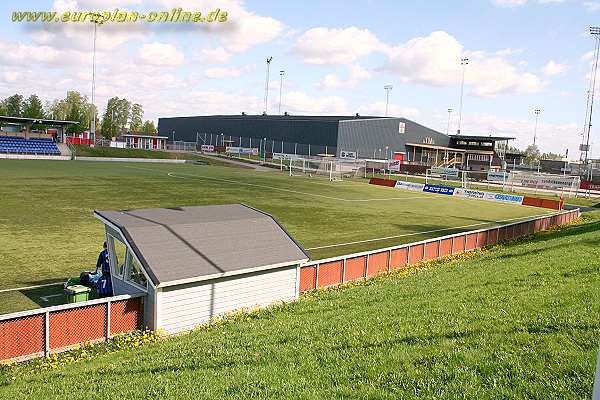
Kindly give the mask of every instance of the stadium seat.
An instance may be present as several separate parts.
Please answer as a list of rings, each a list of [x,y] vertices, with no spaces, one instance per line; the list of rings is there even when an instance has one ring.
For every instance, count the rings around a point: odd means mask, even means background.
[[[51,139],[41,138],[33,138],[29,139],[7,136],[0,136],[0,153],[33,154],[56,155],[61,154],[56,144]]]

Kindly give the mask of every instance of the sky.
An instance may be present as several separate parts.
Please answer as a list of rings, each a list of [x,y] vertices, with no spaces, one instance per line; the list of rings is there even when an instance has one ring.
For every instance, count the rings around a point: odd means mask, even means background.
[[[462,73],[461,58],[470,58],[465,70],[461,133],[517,137],[513,144],[522,149],[533,142],[536,109],[541,110],[537,127],[537,143],[542,152],[569,153],[570,159],[579,159],[578,147],[583,131],[594,41],[588,27],[600,24],[600,0],[485,0],[408,2],[390,1],[328,1],[156,0],[78,0],[0,2],[0,14],[4,19],[0,48],[0,99],[19,92],[25,96],[36,92],[44,101],[65,97],[67,90],[77,90],[91,97],[93,23],[13,23],[12,11],[88,11],[105,10],[168,11],[175,7],[206,13],[217,8],[228,11],[227,22],[210,24],[106,23],[97,28],[96,104],[102,114],[109,97],[123,97],[143,105],[146,119],[156,120],[160,117],[219,114],[263,113],[266,59],[271,57],[267,113],[279,113],[280,71],[284,70],[281,110],[292,114],[385,115],[386,100],[384,85],[391,85],[388,115],[405,117],[442,132],[455,133],[458,127]],[[600,129],[592,127],[593,156],[600,156]]]

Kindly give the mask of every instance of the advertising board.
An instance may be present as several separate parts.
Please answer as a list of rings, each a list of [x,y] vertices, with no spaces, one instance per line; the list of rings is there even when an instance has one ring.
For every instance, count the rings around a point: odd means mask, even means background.
[[[395,189],[400,189],[418,191],[423,191],[425,186],[425,184],[411,182],[397,181],[395,185]]]
[[[210,152],[214,152],[215,150],[214,145],[201,145],[201,151]]]
[[[433,174],[444,175],[450,177],[458,177],[459,173],[459,170],[455,168],[436,167],[432,167],[430,170],[432,175]]]
[[[426,192],[449,195],[453,195],[454,193],[455,188],[453,187],[446,186],[434,185],[425,184],[423,190],[425,192]]]
[[[354,151],[349,151],[341,150],[340,153],[340,158],[347,159],[356,159],[357,157],[357,153]]]

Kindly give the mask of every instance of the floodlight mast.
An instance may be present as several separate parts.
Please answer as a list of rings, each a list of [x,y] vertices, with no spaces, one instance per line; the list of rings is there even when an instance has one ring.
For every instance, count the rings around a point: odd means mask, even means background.
[[[453,111],[452,107],[447,109],[448,113],[448,117],[447,128],[446,135],[449,135],[450,126],[451,114]]]
[[[590,136],[592,124],[592,118],[594,101],[596,81],[600,48],[600,27],[595,26],[590,28],[590,34],[595,38],[595,45],[593,57],[592,72],[590,79],[590,88],[588,92],[588,105],[586,111],[586,122],[584,129],[582,145],[580,147],[581,152],[580,155],[580,159],[587,169],[590,144]]]
[[[388,116],[389,97],[390,92],[393,88],[393,86],[388,84],[389,85],[384,85],[384,89],[386,90],[386,103],[385,112],[385,116]]]
[[[266,59],[266,65],[267,63],[266,70],[265,93],[264,98],[264,107],[263,114],[267,115],[268,101],[269,80],[270,66],[270,64],[273,58],[274,57],[270,57]]]
[[[95,141],[96,121],[95,98],[95,87],[96,65],[96,44],[97,30],[97,26],[102,24],[104,22],[99,19],[99,14],[97,13],[92,20],[94,25],[93,38],[93,49],[92,72],[92,89],[91,94],[92,114],[90,124],[90,133]]]
[[[539,109],[535,109],[534,111],[535,117],[534,134],[533,141],[533,145],[536,146],[537,128],[538,122],[538,118],[541,112],[541,110]]]
[[[280,70],[280,82],[279,101],[279,115],[281,115],[282,97],[283,79],[285,75],[285,70]]]
[[[460,97],[459,114],[459,119],[458,123],[457,134],[461,134],[462,113],[463,103],[464,87],[465,73],[466,67],[469,63],[469,59],[467,58],[462,58],[461,60],[462,70],[461,91]]]

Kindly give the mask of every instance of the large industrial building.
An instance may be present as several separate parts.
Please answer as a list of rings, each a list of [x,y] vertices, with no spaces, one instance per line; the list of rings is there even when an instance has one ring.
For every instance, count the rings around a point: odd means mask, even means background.
[[[358,158],[376,158],[381,159],[392,158],[394,154],[399,155],[406,162],[423,165],[450,166],[460,166],[466,169],[487,169],[493,166],[501,167],[503,155],[496,152],[497,142],[504,143],[513,138],[459,135],[449,136],[407,119],[398,117],[356,116],[331,116],[249,115],[241,114],[163,118],[159,119],[158,128],[159,134],[167,137],[172,141],[181,141],[222,146],[263,147],[266,152],[316,156],[320,155],[341,157],[345,154],[349,153]]]

